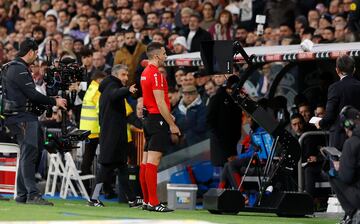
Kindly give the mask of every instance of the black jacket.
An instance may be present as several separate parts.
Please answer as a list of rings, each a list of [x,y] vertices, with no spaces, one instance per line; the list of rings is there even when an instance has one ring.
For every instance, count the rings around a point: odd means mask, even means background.
[[[123,86],[120,80],[113,76],[107,76],[101,83],[99,87],[101,94],[99,102],[99,113],[100,135],[99,137],[100,149],[99,163],[103,164],[122,163],[126,163],[127,159],[128,144],[127,133],[127,122],[125,104],[125,98],[130,94],[128,87]]]
[[[345,141],[343,148],[342,154],[340,158],[340,166],[338,176],[341,181],[347,184],[353,184],[357,183],[357,185],[360,189],[360,127],[358,127],[353,130],[353,134],[350,138]]]
[[[321,128],[329,128],[330,134],[329,133],[330,146],[336,147],[340,151],[342,150],[342,146],[346,138],[344,130],[340,125],[339,118],[339,114],[342,108],[347,105],[351,105],[360,111],[360,100],[356,97],[360,96],[360,82],[351,75],[347,75],[341,80],[336,82],[329,86],[328,93],[325,117],[319,123]]]
[[[211,35],[210,33],[201,28],[199,28],[196,32],[192,40],[191,45],[189,51],[190,52],[195,52],[200,51],[200,43],[203,41],[212,40]],[[186,37],[187,40],[190,32],[190,30],[188,30],[185,35]]]
[[[6,93],[6,99],[12,101],[16,102],[17,108],[25,108],[29,101],[32,103],[43,105],[56,105],[56,100],[42,94],[35,89],[35,84],[32,78],[31,73],[26,62],[20,58],[16,58],[11,64],[6,71],[6,73],[2,80],[2,84]],[[28,121],[37,121],[37,116],[29,112],[20,110],[18,114],[16,115],[7,116],[5,122],[8,124],[21,122]]]
[[[228,157],[237,155],[237,144],[241,137],[242,121],[242,110],[238,107],[227,93],[224,87],[220,87],[217,94],[211,97],[208,107],[207,114],[207,124],[210,129],[210,144],[211,158],[213,165],[218,166],[223,165]]]

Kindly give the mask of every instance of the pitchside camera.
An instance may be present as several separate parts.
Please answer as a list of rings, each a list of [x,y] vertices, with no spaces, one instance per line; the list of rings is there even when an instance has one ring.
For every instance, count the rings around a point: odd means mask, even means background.
[[[56,90],[53,92],[57,92],[59,90],[67,90],[69,86],[73,83],[79,82],[83,81],[83,78],[86,74],[86,69],[78,63],[76,63],[76,60],[68,57],[66,57],[61,59],[58,66],[51,65],[47,70],[45,76],[44,75],[44,80],[47,84],[47,88],[54,90]]]
[[[77,144],[78,142],[86,140],[91,133],[89,130],[74,130],[64,134],[60,131],[57,129],[46,129],[45,132],[45,139],[44,146],[46,150],[50,153],[65,152],[71,151],[73,149],[77,148]]]

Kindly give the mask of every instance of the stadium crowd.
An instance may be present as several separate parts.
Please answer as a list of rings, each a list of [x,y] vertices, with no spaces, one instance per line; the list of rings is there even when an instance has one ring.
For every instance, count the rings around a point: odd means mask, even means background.
[[[153,41],[163,44],[168,55],[196,52],[200,50],[200,42],[207,40],[238,40],[244,47],[300,44],[303,40],[308,39],[315,43],[331,43],[352,42],[358,39],[358,21],[351,0],[224,0],[129,0],[26,0],[8,1],[0,0],[0,66],[14,59],[18,52],[20,43],[27,37],[32,37],[39,46],[38,58],[31,68],[36,86],[45,93],[46,85],[43,79],[47,69],[53,63],[57,63],[66,56],[74,58],[86,68],[87,74],[83,78],[87,85],[75,83],[69,87],[69,91],[76,92],[77,97],[72,108],[71,116],[74,123],[79,124],[82,102],[85,93],[92,80],[110,75],[112,66],[119,64],[125,64],[129,70],[128,86],[135,84],[140,88],[140,78],[144,65],[146,46]],[[212,97],[216,95],[226,82],[225,76],[220,74],[211,76],[204,75],[198,67],[159,67],[159,71],[166,76],[169,84],[169,95],[173,116],[182,133],[181,141],[172,150],[194,144],[209,137],[208,121],[206,115]],[[290,120],[289,111],[286,123],[290,123],[294,135],[298,136],[313,128],[308,123],[312,115],[321,116],[325,113],[324,102],[315,102],[299,97],[295,101],[298,114],[293,112]],[[265,96],[268,92],[271,81],[270,72],[270,65],[264,65],[260,72],[260,76],[256,86],[258,96]],[[126,98],[138,117],[142,116],[142,104],[141,93]],[[313,192],[314,183],[313,176],[320,174],[319,164],[309,171],[311,185],[307,186],[307,191]],[[258,29],[255,21],[256,15],[266,15],[266,23],[264,29]],[[317,162],[315,152],[305,151],[302,162]],[[54,110],[53,119],[60,121],[58,112]]]
[[[27,37],[33,37],[39,46],[38,59],[32,67],[33,76],[39,86],[43,85],[42,80],[47,67],[51,64],[50,59],[56,62],[63,56],[71,56],[86,67],[87,73],[84,81],[90,84],[92,75],[99,71],[110,74],[112,65],[125,63],[129,68],[129,85],[136,83],[138,87],[143,66],[142,62],[146,57],[146,45],[151,42],[159,42],[165,45],[168,55],[199,51],[201,40],[239,40],[244,47],[297,44],[306,38],[316,43],[347,42],[355,41],[357,32],[351,5],[352,0],[304,1],[265,1],[261,0],[227,1],[212,0],[206,1],[167,1],[163,0],[147,1],[138,0],[128,1],[75,1],[71,0],[65,1],[19,1],[0,1],[0,65],[15,58],[21,42]],[[203,76],[198,72],[198,68],[188,68],[180,67],[170,68],[160,67],[160,71],[167,76],[170,87],[170,97],[173,111],[185,136],[194,136],[182,140],[183,145],[191,144],[206,137],[205,119],[196,119],[197,125],[189,125],[198,116],[204,116],[210,98],[225,81],[221,76]],[[267,94],[269,84],[268,65],[264,65],[261,76],[256,87],[260,96]],[[259,13],[267,16],[263,31],[256,29],[255,17]],[[79,122],[81,100],[77,100],[74,109],[75,121]],[[80,92],[87,88],[75,84],[69,88]],[[130,103],[135,107],[135,101],[130,99]]]

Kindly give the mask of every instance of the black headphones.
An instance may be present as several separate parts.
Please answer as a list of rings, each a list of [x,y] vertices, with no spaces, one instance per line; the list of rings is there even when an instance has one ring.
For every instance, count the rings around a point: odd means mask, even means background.
[[[340,121],[343,128],[348,128],[346,129],[353,130],[356,126],[354,119],[355,120],[360,118],[360,112],[355,108],[351,106],[344,106],[340,113]]]

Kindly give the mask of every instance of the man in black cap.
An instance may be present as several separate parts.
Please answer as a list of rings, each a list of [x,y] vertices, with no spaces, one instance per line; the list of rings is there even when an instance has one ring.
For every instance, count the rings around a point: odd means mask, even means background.
[[[19,53],[14,60],[4,65],[1,76],[2,76],[3,97],[2,102],[2,113],[5,117],[5,124],[10,130],[11,134],[15,136],[20,147],[20,159],[17,177],[17,193],[16,202],[21,203],[43,205],[53,205],[53,203],[47,201],[42,198],[39,191],[36,186],[35,177],[35,168],[39,151],[39,145],[42,144],[41,137],[40,125],[38,121],[38,116],[35,114],[33,109],[35,105],[48,105],[57,106],[66,109],[66,100],[61,98],[50,98],[36,91],[29,67],[37,59],[38,46],[33,39],[27,37],[20,45]]]

